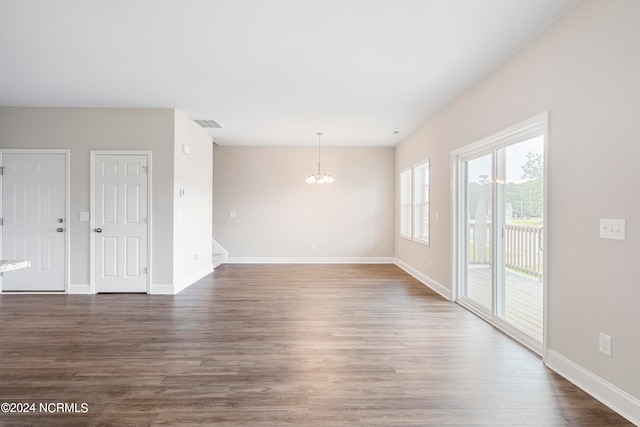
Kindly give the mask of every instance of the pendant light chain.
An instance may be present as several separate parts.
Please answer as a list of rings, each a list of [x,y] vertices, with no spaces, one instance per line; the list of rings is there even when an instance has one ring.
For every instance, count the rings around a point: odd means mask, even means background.
[[[318,138],[318,173],[320,173],[321,169],[321,137],[323,133],[321,132],[317,132]]]

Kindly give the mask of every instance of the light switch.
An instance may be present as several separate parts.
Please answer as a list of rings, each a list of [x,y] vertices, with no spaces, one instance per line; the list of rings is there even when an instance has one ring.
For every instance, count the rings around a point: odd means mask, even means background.
[[[89,212],[80,212],[79,219],[79,221],[86,222],[90,220]]]
[[[229,218],[236,218],[236,212],[234,211],[229,211],[228,214]]]
[[[622,219],[600,219],[600,238],[605,239],[622,240],[626,240],[626,221]]]

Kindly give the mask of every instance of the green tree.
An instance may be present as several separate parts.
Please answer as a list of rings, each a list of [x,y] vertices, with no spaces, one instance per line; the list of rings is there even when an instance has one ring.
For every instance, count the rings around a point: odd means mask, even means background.
[[[522,179],[528,181],[539,180],[542,182],[543,178],[544,168],[543,162],[543,158],[542,154],[529,152],[527,154],[527,163],[522,166],[523,172]]]
[[[528,217],[537,217],[542,216],[544,199],[543,184],[544,167],[542,154],[530,152],[527,155],[527,160],[526,164],[522,166],[523,171],[522,178],[525,182],[521,183],[523,195],[524,215]]]
[[[476,210],[480,200],[483,200],[485,207],[490,208],[491,204],[491,182],[488,175],[480,175],[478,178],[478,182],[469,182],[467,187],[468,209],[470,219],[475,219]]]
[[[506,184],[506,202],[511,204],[513,209],[513,213],[515,217],[522,218],[524,214],[525,203],[524,202],[524,194],[523,187],[521,183],[515,183],[511,182]]]

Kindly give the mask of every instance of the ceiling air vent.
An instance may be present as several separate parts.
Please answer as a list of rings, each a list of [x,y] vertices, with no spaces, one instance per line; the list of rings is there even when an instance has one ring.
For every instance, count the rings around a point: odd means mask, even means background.
[[[199,125],[204,128],[221,128],[221,127],[215,120],[207,119],[191,119]]]

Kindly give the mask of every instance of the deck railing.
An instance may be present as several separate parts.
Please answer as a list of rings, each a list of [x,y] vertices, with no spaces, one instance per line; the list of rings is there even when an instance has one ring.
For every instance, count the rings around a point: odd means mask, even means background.
[[[532,275],[542,280],[543,266],[542,235],[544,227],[525,226],[509,224],[505,226],[505,259],[506,267]]]
[[[525,273],[534,276],[541,280],[543,273],[543,256],[542,245],[543,227],[527,226],[508,224],[505,228],[505,264],[507,268]],[[491,240],[490,223],[483,227],[477,227],[485,230],[486,236],[476,236],[477,229],[474,223],[469,223],[469,264],[489,264],[491,255],[490,254]],[[478,244],[480,240],[484,240],[487,245],[483,252],[482,244]]]

